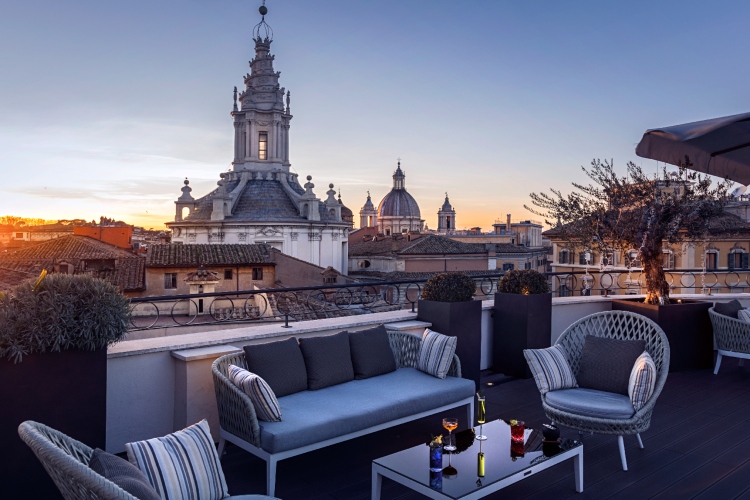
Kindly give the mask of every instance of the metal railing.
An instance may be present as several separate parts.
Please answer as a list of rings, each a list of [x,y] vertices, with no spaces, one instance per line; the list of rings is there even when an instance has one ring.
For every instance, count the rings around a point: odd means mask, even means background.
[[[282,322],[329,318],[404,309],[415,310],[427,278],[421,279],[342,284],[287,288],[278,288],[197,294],[131,298],[131,331],[217,323]],[[544,273],[554,297],[639,294],[645,293],[645,278],[641,270],[605,270]],[[666,271],[666,276],[673,293],[713,293],[750,291],[750,269],[734,270],[710,270],[690,269],[677,271]],[[504,273],[472,275],[477,287],[476,300],[489,300],[498,289],[498,282]]]

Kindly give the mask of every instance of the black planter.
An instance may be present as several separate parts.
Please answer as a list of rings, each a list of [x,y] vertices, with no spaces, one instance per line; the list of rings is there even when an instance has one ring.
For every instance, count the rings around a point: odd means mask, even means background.
[[[540,349],[550,347],[551,343],[551,293],[525,295],[521,294],[495,293],[493,324],[493,371],[517,378],[528,378],[532,376],[523,354],[523,349]]]
[[[713,364],[713,333],[708,311],[712,304],[707,302],[692,301],[666,305],[651,305],[635,300],[612,300],[612,309],[634,312],[643,315],[657,323],[664,331],[670,344],[670,363],[669,372],[673,372],[711,368]]]
[[[482,302],[478,300],[451,303],[422,300],[418,300],[418,320],[432,323],[431,329],[439,333],[450,336],[458,337],[456,352],[460,360],[463,378],[474,380],[477,390],[479,386],[481,351],[481,324]]]
[[[2,480],[2,497],[7,498],[61,498],[59,492],[39,461],[28,446],[20,439],[17,429],[24,420],[32,420],[45,424],[93,448],[105,448],[107,371],[106,348],[95,351],[72,350],[24,356],[22,362],[16,364],[5,359],[0,360],[0,399],[3,403],[0,413],[0,441],[2,448],[0,455],[0,476]]]

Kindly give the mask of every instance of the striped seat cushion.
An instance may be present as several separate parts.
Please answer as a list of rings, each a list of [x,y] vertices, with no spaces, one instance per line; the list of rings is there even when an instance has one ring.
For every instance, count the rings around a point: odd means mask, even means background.
[[[574,388],[578,387],[576,379],[569,365],[565,351],[560,345],[555,345],[549,348],[532,350],[526,348],[523,352],[538,388],[542,395],[548,392],[557,390]]]
[[[416,368],[419,370],[439,378],[444,379],[447,375],[456,350],[457,338],[444,335],[433,331],[428,328],[424,332],[418,356]]]
[[[227,486],[207,421],[204,419],[199,423],[163,437],[125,444],[129,461],[143,472],[163,500],[219,500],[228,496]]]
[[[655,387],[657,372],[656,366],[648,352],[644,351],[636,360],[632,369],[629,380],[628,393],[635,411],[639,411],[647,402],[653,394]]]
[[[228,377],[232,383],[248,395],[252,402],[255,409],[257,418],[262,421],[275,422],[281,421],[281,411],[276,397],[270,386],[259,376],[240,367],[230,364],[228,368]]]

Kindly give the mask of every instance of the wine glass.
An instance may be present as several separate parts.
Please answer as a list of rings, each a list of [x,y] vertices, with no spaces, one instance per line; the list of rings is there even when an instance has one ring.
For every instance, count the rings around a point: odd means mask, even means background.
[[[482,432],[483,425],[486,420],[486,413],[485,398],[484,394],[477,393],[477,408],[478,410],[477,421],[480,425],[480,429],[479,434],[475,436],[475,439],[482,441],[487,439],[487,436],[483,435]]]
[[[448,451],[454,451],[458,448],[452,444],[452,430],[456,429],[458,425],[458,420],[455,418],[444,418],[442,422],[443,426],[449,433],[448,440],[448,444],[444,446],[444,449]]]

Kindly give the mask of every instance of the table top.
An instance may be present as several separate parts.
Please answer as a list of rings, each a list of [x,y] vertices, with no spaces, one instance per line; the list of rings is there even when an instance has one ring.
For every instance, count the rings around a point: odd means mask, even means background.
[[[479,434],[479,426],[454,434],[454,442],[458,449],[451,453],[443,451],[443,472],[430,472],[429,467],[429,448],[427,444],[417,446],[374,460],[374,463],[395,473],[439,491],[450,498],[459,498],[484,488],[496,482],[547,461],[565,458],[566,452],[582,446],[580,441],[564,439],[560,445],[548,445],[544,443],[541,431],[526,429],[524,446],[511,448],[510,427],[505,421],[498,420],[484,424],[482,432],[488,439],[484,441],[475,440],[475,434]],[[484,453],[484,477],[478,477],[479,454]],[[454,470],[446,470],[450,466]]]

